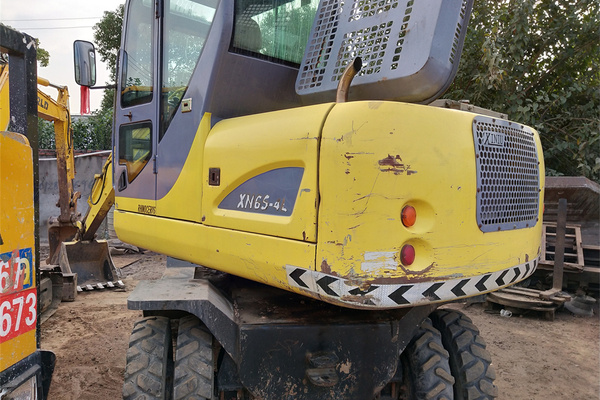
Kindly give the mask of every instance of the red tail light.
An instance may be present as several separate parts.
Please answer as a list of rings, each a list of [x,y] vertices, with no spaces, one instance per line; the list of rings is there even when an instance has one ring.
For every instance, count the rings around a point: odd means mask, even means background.
[[[402,247],[400,254],[400,259],[401,263],[405,266],[409,266],[412,265],[415,259],[415,250],[413,246],[409,244],[407,244]]]

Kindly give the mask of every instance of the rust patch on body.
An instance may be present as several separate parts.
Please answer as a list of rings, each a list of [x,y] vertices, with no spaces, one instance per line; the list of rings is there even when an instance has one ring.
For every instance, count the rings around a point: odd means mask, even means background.
[[[332,274],[333,275],[331,271],[331,267],[328,264],[326,260],[323,260],[321,264],[321,272],[328,274]]]
[[[431,270],[435,265],[435,263],[433,263],[427,267],[423,269],[418,271],[414,271],[409,269],[407,269],[400,263],[398,263],[399,267],[408,275],[421,275],[425,274]]]
[[[404,163],[400,155],[393,156],[388,154],[388,156],[378,161],[378,163],[382,172],[392,172],[396,175],[400,175],[406,173],[406,175],[411,175],[418,172],[410,169],[410,165]]]

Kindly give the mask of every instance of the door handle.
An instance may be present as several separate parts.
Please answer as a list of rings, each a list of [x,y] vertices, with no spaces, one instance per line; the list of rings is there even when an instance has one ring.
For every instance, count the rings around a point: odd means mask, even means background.
[[[126,170],[123,170],[119,177],[118,184],[118,190],[120,191],[124,190],[127,186],[127,177]]]

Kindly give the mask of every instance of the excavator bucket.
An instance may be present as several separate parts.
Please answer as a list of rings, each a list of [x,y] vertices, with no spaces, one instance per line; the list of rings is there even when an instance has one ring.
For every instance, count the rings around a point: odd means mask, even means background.
[[[95,240],[91,241],[84,241],[62,242],[59,257],[59,265],[63,274],[77,274],[75,285],[78,291],[120,287],[125,286],[121,280],[120,272],[115,267],[109,252],[108,242],[104,240]]]
[[[48,230],[49,252],[48,258],[46,260],[46,264],[53,265],[58,264],[58,259],[62,243],[73,240],[78,231],[78,227],[71,224],[60,223],[57,218],[51,217],[48,223],[49,225]]]

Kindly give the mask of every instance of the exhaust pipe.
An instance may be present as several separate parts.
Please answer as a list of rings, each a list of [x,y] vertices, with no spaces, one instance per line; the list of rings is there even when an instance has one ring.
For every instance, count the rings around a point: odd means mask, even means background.
[[[362,67],[362,61],[360,57],[356,57],[353,62],[348,65],[342,75],[338,84],[336,96],[336,103],[342,103],[347,102],[348,96],[349,88],[353,79],[358,73]]]

